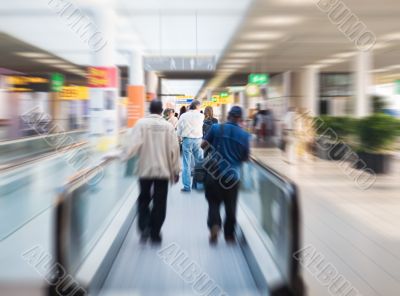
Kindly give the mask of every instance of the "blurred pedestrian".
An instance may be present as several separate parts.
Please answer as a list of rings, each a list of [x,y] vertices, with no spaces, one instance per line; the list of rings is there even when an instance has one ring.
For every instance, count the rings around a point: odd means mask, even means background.
[[[183,114],[187,112],[187,110],[185,106],[183,106],[180,108],[179,117],[177,118],[180,118]]]
[[[175,117],[175,113],[174,109],[169,109],[169,111],[167,115],[167,121],[171,124],[173,125],[174,129],[178,128],[177,127],[178,122],[178,118]]]
[[[224,235],[225,239],[228,243],[235,243],[235,238],[234,233],[236,222],[236,211],[239,186],[241,163],[249,159],[250,143],[250,135],[240,127],[243,115],[242,108],[235,106],[231,108],[228,117],[228,122],[224,124],[217,124],[213,125],[202,143],[202,147],[205,151],[209,151],[210,156],[204,165],[208,171],[205,186],[205,195],[209,205],[207,224],[210,230],[210,243],[216,243],[221,227],[220,205],[224,202],[225,210]]]
[[[218,119],[214,118],[213,112],[213,108],[211,106],[207,106],[204,111],[204,114],[205,118],[203,124],[203,137],[206,136],[210,129],[213,124],[218,124]]]
[[[177,133],[182,142],[183,166],[182,179],[183,185],[182,192],[191,192],[191,174],[192,168],[197,164],[201,163],[203,158],[203,153],[200,147],[202,139],[203,133],[202,128],[204,119],[204,115],[200,113],[201,104],[198,100],[194,100],[189,107],[189,111],[185,113],[180,117],[177,128]],[[192,156],[194,159],[194,165],[192,165]]]
[[[176,183],[179,181],[180,165],[180,157],[178,141],[175,130],[172,125],[164,120],[162,116],[162,102],[158,100],[153,100],[150,105],[150,114],[144,118],[139,120],[132,131],[130,146],[128,150],[127,158],[138,155],[137,174],[139,176],[140,194],[138,200],[138,226],[141,233],[141,240],[145,241],[150,237],[153,243],[161,243],[161,238],[160,231],[165,219],[166,213],[168,186],[169,181]],[[149,207],[151,201],[153,201],[151,211]]]

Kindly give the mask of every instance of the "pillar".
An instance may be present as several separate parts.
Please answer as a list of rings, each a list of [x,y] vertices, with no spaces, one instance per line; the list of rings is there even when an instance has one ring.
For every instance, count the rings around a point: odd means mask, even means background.
[[[312,116],[318,115],[319,111],[319,67],[307,67],[302,71],[301,88],[302,89],[301,94],[302,96],[300,106],[303,111],[308,112]]]
[[[354,115],[357,117],[363,117],[369,115],[371,112],[371,104],[370,100],[369,95],[372,79],[370,73],[371,68],[372,70],[372,53],[365,51],[361,51],[355,56],[354,61]]]
[[[131,53],[131,57],[129,71],[129,83],[127,92],[128,96],[128,102],[127,106],[128,110],[128,118],[127,127],[132,128],[140,118],[144,117],[145,112],[146,108],[145,103],[145,86],[144,73],[143,56],[141,52],[137,50],[133,50]]]
[[[119,75],[118,70],[115,64],[116,60],[115,43],[115,28],[116,20],[114,11],[109,6],[108,1],[101,1],[97,3],[90,2],[86,8],[95,26],[96,32],[92,35],[104,41],[104,46],[98,49],[92,49],[92,65],[90,77],[100,77],[98,84],[96,79],[89,80],[90,88],[90,100],[89,104],[90,120],[90,133],[96,137],[92,137],[96,149],[102,151],[106,151],[113,148],[117,145],[119,129],[118,103],[119,95]]]

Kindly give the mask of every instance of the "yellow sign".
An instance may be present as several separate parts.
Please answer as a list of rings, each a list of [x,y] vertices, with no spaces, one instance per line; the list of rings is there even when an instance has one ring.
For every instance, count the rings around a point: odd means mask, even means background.
[[[176,96],[176,98],[177,100],[182,99],[193,99],[193,96]]]
[[[59,94],[59,98],[62,100],[88,100],[89,96],[89,92],[87,87],[81,86],[64,86],[61,90]]]
[[[47,83],[50,81],[48,79],[40,77],[19,76],[18,76],[10,76],[6,78],[7,83],[11,85],[19,85],[38,84],[42,84]]]
[[[232,104],[234,103],[233,96],[231,95],[227,97],[220,97],[218,101],[219,104]]]

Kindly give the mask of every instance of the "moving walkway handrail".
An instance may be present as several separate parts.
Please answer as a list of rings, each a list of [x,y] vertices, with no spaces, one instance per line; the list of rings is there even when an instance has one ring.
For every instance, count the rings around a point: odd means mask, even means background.
[[[253,156],[250,156],[250,160],[258,166],[272,178],[274,178],[280,182],[279,186],[283,185],[282,189],[287,193],[282,196],[287,199],[287,206],[289,207],[290,213],[287,217],[290,219],[289,223],[291,231],[289,246],[290,262],[286,262],[289,264],[289,274],[286,276],[290,290],[296,291],[296,295],[301,295],[303,292],[303,284],[300,275],[299,262],[292,256],[300,249],[301,241],[300,212],[298,192],[297,185],[291,180]],[[283,274],[285,269],[276,262],[279,269],[280,269]]]
[[[31,141],[43,139],[50,137],[54,137],[62,135],[66,135],[84,133],[88,131],[85,129],[78,129],[80,130],[76,130],[65,132],[60,132],[48,134],[41,135],[37,135],[29,136],[11,140],[1,140],[0,142],[0,146],[10,145],[18,143]]]
[[[71,266],[68,254],[69,250],[74,249],[73,246],[77,244],[73,241],[78,239],[73,235],[74,233],[72,217],[72,208],[71,210],[75,190],[85,185],[90,180],[103,172],[104,168],[117,159],[116,157],[110,157],[100,161],[98,164],[90,168],[84,169],[72,176],[63,187],[56,201],[55,222],[55,226],[54,230],[55,240],[54,248],[57,261],[62,267],[69,271],[71,270]],[[77,256],[79,254],[73,254]]]
[[[75,143],[61,148],[55,151],[48,152],[35,157],[30,157],[26,159],[19,160],[10,164],[0,165],[0,172],[3,173],[10,170],[13,170],[20,167],[28,164],[35,163],[42,161],[46,159],[54,156],[58,154],[66,152],[70,150],[79,148],[84,146],[88,144],[87,140],[81,142]]]

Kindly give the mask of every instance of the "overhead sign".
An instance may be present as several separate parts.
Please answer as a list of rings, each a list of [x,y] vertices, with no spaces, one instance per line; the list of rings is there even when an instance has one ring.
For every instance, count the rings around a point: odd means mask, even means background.
[[[88,87],[80,86],[64,86],[66,87],[62,87],[61,91],[59,93],[59,98],[62,100],[88,100],[89,98],[89,91]]]
[[[179,105],[187,105],[192,103],[193,101],[193,99],[185,99],[181,100],[176,100],[175,103]]]
[[[145,70],[150,71],[214,71],[216,68],[216,59],[214,56],[194,57],[188,57],[176,56],[172,57],[158,56],[152,57],[144,57],[144,64]]]
[[[267,74],[263,74],[253,73],[249,75],[249,84],[264,85],[269,83],[269,75]]]
[[[6,78],[6,82],[8,85],[8,91],[19,92],[48,92],[49,90],[49,79],[44,77],[38,76],[25,76],[19,75],[17,76],[7,76]]]
[[[255,84],[248,84],[246,88],[246,92],[247,96],[252,97],[256,97],[260,96],[260,89],[259,85]]]
[[[220,94],[220,98],[225,98],[229,97],[229,93],[227,92],[221,92]]]
[[[88,70],[88,86],[91,88],[115,88],[119,85],[117,85],[118,77],[118,71],[116,67],[89,67]]]
[[[64,75],[63,75],[59,73],[54,73],[52,74],[51,75],[51,91],[54,92],[60,92],[62,89],[64,85],[65,80]]]

